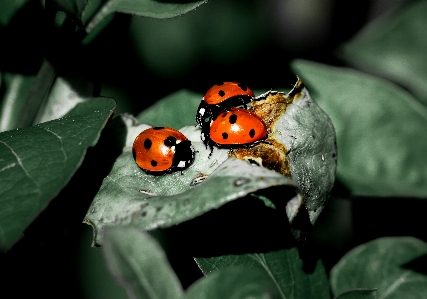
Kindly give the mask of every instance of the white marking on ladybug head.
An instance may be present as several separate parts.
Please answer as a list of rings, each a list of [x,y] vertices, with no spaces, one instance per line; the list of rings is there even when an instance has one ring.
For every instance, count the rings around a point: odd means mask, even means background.
[[[176,146],[172,146],[171,149],[174,154],[176,149],[175,147]]]
[[[205,112],[205,108],[200,108],[199,110],[199,114],[203,116]]]
[[[186,161],[180,161],[177,166],[179,168],[185,168],[186,166]]]

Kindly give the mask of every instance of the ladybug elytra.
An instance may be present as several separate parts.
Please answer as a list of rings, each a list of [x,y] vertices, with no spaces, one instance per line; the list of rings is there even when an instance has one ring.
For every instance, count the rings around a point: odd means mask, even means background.
[[[135,138],[132,149],[136,163],[140,168],[149,173],[165,173],[177,170],[182,170],[188,167],[192,162],[194,158],[194,150],[190,140],[180,132],[172,128],[166,127],[153,127],[143,131]]]
[[[216,117],[219,112],[230,108],[243,106],[246,108],[247,104],[253,100],[254,94],[250,88],[243,84],[235,82],[222,82],[224,83],[217,84],[211,87],[204,96],[198,108],[196,116],[196,122],[201,128],[209,126],[212,119]]]
[[[267,138],[268,133],[267,128],[263,121],[256,115],[250,111],[242,108],[230,108],[229,111],[221,111],[216,118],[212,120],[208,131],[202,129],[202,140],[206,146],[211,146],[215,145],[219,147],[249,147],[254,145]]]

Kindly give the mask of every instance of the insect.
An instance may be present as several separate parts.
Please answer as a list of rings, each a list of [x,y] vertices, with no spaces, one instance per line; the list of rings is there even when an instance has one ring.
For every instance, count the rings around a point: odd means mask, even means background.
[[[196,122],[201,127],[209,127],[211,120],[216,117],[219,112],[229,110],[229,108],[238,107],[245,107],[254,99],[254,94],[252,90],[244,84],[233,82],[224,82],[213,86],[207,91],[199,105],[196,116]]]
[[[268,134],[267,128],[263,121],[256,115],[250,111],[242,108],[230,108],[229,111],[221,111],[216,118],[212,120],[208,129],[202,130],[202,141],[212,149],[214,145],[221,147],[249,147],[254,145],[267,138]]]
[[[146,172],[156,174],[168,173],[177,170],[183,170],[191,164],[194,158],[194,150],[190,140],[180,132],[172,128],[166,127],[152,127],[141,132],[135,139],[133,145],[133,155],[137,165]]]

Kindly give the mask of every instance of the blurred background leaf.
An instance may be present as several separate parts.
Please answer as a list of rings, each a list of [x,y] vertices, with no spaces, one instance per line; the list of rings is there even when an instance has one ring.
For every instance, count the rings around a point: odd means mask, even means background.
[[[338,295],[335,299],[376,299],[376,289],[355,289],[347,291],[346,291]]]
[[[282,298],[278,289],[269,275],[265,272],[259,269],[235,266],[233,267],[222,269],[210,274],[194,283],[188,290],[184,298],[187,299],[197,299],[201,298],[210,299],[235,298],[272,299],[277,299]]]
[[[381,76],[391,80],[407,88],[419,99],[427,106],[427,99],[427,61],[426,57],[427,49],[427,36],[425,30],[427,27],[427,20],[425,12],[427,11],[427,1],[423,0],[421,1],[412,1],[394,10],[381,18],[377,19],[365,27],[354,37],[342,47],[338,53],[346,62],[367,72]]]
[[[110,270],[116,281],[126,288],[129,298],[142,299],[154,299],[158,298],[171,299],[178,299],[183,297],[183,290],[178,278],[169,263],[162,249],[156,241],[147,233],[136,228],[128,227],[115,227],[107,230],[103,250],[104,256]]]
[[[209,275],[224,268],[239,266],[245,266],[263,270],[272,280],[278,289],[280,294],[279,298],[303,299],[315,298],[324,299],[329,298],[329,289],[327,276],[325,270],[321,261],[311,261],[315,263],[310,266],[310,270],[304,270],[303,265],[303,261],[298,254],[298,250],[295,248],[277,250],[264,253],[252,253],[236,255],[227,255],[216,257],[203,258],[199,257],[195,258],[198,265],[205,275]]]
[[[181,128],[192,124],[196,125],[194,110],[196,111],[204,95],[187,90],[180,90],[164,98],[140,113],[137,117],[140,123],[145,123],[154,126],[166,126],[176,128]]]
[[[30,0],[21,0],[11,1],[3,0],[1,1],[0,2],[0,25],[2,26],[6,26],[17,12],[20,8],[21,9],[24,4]]]
[[[88,2],[88,0],[53,0],[53,4],[60,10],[80,21],[81,20],[81,16]]]
[[[427,159],[427,141],[425,128],[427,124],[427,108],[421,104],[407,92],[391,83],[369,75],[347,68],[339,68],[302,60],[296,60],[292,64],[295,73],[302,78],[313,97],[329,116],[336,130],[337,138],[338,156],[337,179],[348,188],[353,195],[376,196],[400,196],[427,197],[427,169],[425,163]]]
[[[88,23],[85,28],[88,33],[94,29],[102,20],[110,14],[115,12],[124,13],[140,16],[163,19],[164,18],[169,18],[184,14],[196,8],[208,0],[190,1],[167,1],[145,0],[109,0],[99,3],[102,5],[97,7],[97,12]]]
[[[1,104],[0,117],[0,132],[11,130],[17,128],[19,118],[22,112],[25,108],[25,104],[28,93],[33,82],[34,78],[33,76],[27,76],[20,74],[2,73],[2,83],[1,88],[3,96]]]
[[[331,286],[332,290],[335,295],[347,290],[357,288],[377,288],[377,298],[423,298],[427,292],[427,273],[426,269],[427,243],[415,238],[409,237],[384,237],[359,246],[353,249],[344,256],[331,271]]]
[[[200,7],[196,13],[191,13],[183,18],[177,18],[160,21],[146,18],[133,18],[129,29],[132,40],[141,62],[155,73],[161,76],[174,78],[189,72],[202,61],[209,61],[216,63],[227,64],[245,60],[263,42],[263,28],[258,26],[256,21],[260,18],[257,14],[257,5],[249,3],[243,6],[233,2],[211,1],[207,5]],[[204,72],[211,72],[207,68]],[[225,78],[221,80],[227,81]]]
[[[82,103],[91,99],[95,96],[93,84],[75,76],[66,78],[62,77],[56,77],[54,81],[46,101],[45,107],[42,114],[38,118],[38,122],[41,123],[63,117],[67,113],[79,103]]]

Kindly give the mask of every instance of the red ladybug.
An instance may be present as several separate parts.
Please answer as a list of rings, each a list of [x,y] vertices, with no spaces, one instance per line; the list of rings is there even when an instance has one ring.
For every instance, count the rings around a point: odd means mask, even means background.
[[[202,140],[206,146],[210,146],[212,150],[213,145],[220,147],[249,147],[254,145],[267,138],[268,133],[267,128],[263,121],[256,115],[250,111],[242,108],[230,108],[229,111],[222,111],[216,118],[212,120],[208,131],[202,129]]]
[[[133,153],[136,163],[140,168],[149,173],[165,173],[177,170],[182,170],[188,167],[192,162],[194,158],[194,150],[190,141],[180,132],[172,128],[166,127],[155,127],[144,130],[136,137],[133,146]]]
[[[220,111],[226,111],[230,108],[237,107],[245,107],[254,99],[254,94],[252,90],[244,84],[233,82],[224,82],[213,86],[206,92],[197,110],[196,119],[197,124],[201,127],[209,127],[211,120],[217,116]]]

